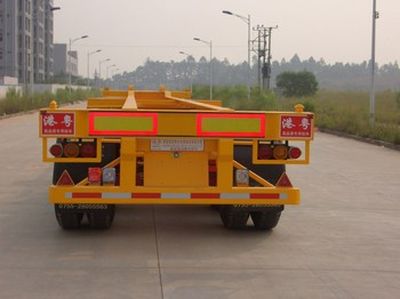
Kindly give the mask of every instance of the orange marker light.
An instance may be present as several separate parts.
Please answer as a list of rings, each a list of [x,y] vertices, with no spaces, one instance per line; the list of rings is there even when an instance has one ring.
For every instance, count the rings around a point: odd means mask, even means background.
[[[67,157],[78,157],[80,152],[79,145],[75,143],[68,143],[64,145],[64,155]]]
[[[288,147],[284,145],[278,145],[273,148],[273,157],[277,160],[282,160],[287,159],[288,155]]]

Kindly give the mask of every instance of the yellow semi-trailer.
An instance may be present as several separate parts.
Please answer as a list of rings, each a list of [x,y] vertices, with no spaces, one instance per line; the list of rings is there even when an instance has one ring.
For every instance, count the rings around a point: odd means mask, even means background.
[[[238,229],[245,227],[250,217],[256,229],[269,230],[276,226],[285,205],[300,203],[300,190],[292,186],[285,169],[285,164],[309,164],[310,144],[313,138],[313,113],[304,112],[302,105],[297,105],[294,112],[239,111],[224,107],[217,101],[201,100],[191,100],[191,93],[184,91],[136,91],[131,88],[126,91],[104,90],[101,97],[88,99],[86,109],[58,108],[54,100],[48,108],[39,111],[39,132],[43,142],[43,161],[54,163],[53,183],[49,188],[49,202],[54,205],[58,222],[63,229],[79,229],[82,219],[86,216],[91,227],[104,230],[110,227],[114,218],[116,205],[161,205],[170,204],[193,205],[213,205],[217,207],[225,228]]]

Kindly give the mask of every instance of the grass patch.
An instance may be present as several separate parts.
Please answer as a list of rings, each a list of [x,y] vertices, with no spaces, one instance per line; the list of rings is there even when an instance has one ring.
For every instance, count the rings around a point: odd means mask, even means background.
[[[274,93],[262,93],[257,89],[252,89],[250,101],[247,98],[247,86],[241,86],[223,87],[219,86],[214,88],[214,98],[222,101],[224,106],[231,107],[238,110],[259,110],[270,111],[274,110],[285,111],[294,111],[295,104],[302,103],[305,107],[305,111],[310,111],[316,113],[316,126],[362,137],[385,141],[395,144],[400,144],[400,92],[386,91],[377,93],[376,98],[376,122],[374,127],[369,126],[369,94],[365,92],[339,91],[333,91],[321,90],[314,96],[302,98],[278,98]],[[208,86],[194,86],[193,98],[209,98],[209,93]]]
[[[292,98],[280,99],[279,103],[282,110],[290,110],[296,102],[302,102],[305,106],[307,111],[312,111],[316,113],[316,125],[323,129],[325,128],[358,136],[380,140],[396,144],[400,144],[400,114],[399,93],[388,91],[377,93],[376,98],[376,104],[375,127],[369,126],[369,94],[365,92],[335,91],[330,91],[322,90],[312,97],[300,100]]]
[[[35,93],[31,95],[27,95],[20,92],[18,92],[14,89],[10,89],[7,94],[5,99],[0,100],[0,115],[12,114],[20,112],[27,111],[40,108],[47,107],[52,100],[55,99],[59,105],[79,101],[85,100],[87,97],[98,96],[99,94],[98,90],[92,89],[91,90],[81,89],[72,90],[71,93],[66,89],[58,89],[55,93],[47,92],[39,93]]]

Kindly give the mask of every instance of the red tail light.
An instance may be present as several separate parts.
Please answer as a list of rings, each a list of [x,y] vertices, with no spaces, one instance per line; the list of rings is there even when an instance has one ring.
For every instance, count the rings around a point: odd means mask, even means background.
[[[67,157],[74,157],[74,158],[79,156],[80,148],[79,150],[79,145],[76,143],[68,143],[64,145],[64,155]]]
[[[81,157],[95,157],[96,155],[96,145],[93,143],[83,143],[80,149],[80,153]]]
[[[289,148],[289,152],[288,154],[290,159],[298,159],[302,154],[302,152],[300,148],[295,147],[291,147]]]
[[[54,157],[62,157],[63,153],[63,147],[61,143],[57,143],[53,144],[50,148],[49,151]]]
[[[273,157],[273,150],[270,145],[264,144],[260,144],[258,148],[258,159],[272,159]]]
[[[96,185],[101,185],[102,173],[102,169],[99,167],[89,167],[88,170],[88,180],[89,184]]]

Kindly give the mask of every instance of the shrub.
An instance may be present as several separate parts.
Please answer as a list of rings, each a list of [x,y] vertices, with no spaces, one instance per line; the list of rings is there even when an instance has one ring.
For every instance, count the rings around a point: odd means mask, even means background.
[[[318,83],[314,74],[310,72],[306,71],[296,72],[291,72],[287,71],[289,72],[284,72],[278,75],[276,79],[276,85],[278,89],[282,94],[283,96],[288,97],[295,97],[310,96],[314,95],[318,90]]]

